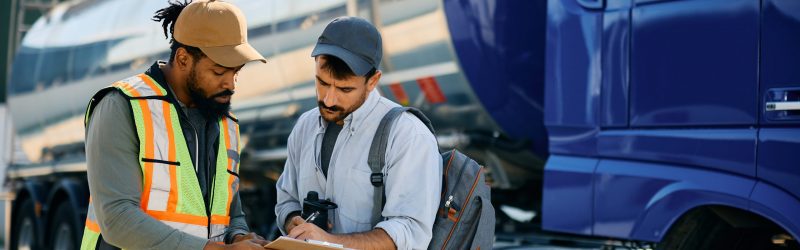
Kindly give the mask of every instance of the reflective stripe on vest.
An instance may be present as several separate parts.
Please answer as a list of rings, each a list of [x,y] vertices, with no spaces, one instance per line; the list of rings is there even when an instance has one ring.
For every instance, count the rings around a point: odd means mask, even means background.
[[[100,230],[99,225],[95,222],[97,221],[94,212],[92,201],[90,196],[87,215],[83,237],[80,248],[82,250],[86,250],[95,249],[100,235]]]
[[[217,162],[216,163],[218,171],[222,171],[226,173],[222,175],[218,174],[215,176],[214,187],[213,200],[224,200],[225,202],[218,202],[211,205],[212,215],[211,239],[217,241],[223,241],[225,231],[230,220],[229,213],[230,215],[230,205],[232,201],[233,195],[238,189],[239,180],[238,177],[230,173],[238,173],[240,145],[239,144],[239,135],[238,126],[232,118],[224,117],[219,121],[220,135],[220,141],[225,143],[219,143]],[[220,170],[219,166],[225,166],[225,169]]]
[[[238,125],[234,119],[224,117],[219,121],[220,141],[217,156],[214,184],[211,190],[211,217],[207,216],[205,205],[192,161],[180,123],[176,107],[165,99],[167,92],[151,78],[144,73],[115,83],[111,86],[121,91],[130,101],[139,141],[139,160],[143,175],[143,187],[140,204],[146,214],[172,227],[192,235],[217,241],[224,241],[224,234],[230,222],[229,211],[233,196],[238,190],[239,181],[237,176],[240,150]],[[100,234],[91,203],[87,215],[87,226],[85,231]],[[96,245],[98,237],[84,236],[82,247],[86,245],[93,249]]]

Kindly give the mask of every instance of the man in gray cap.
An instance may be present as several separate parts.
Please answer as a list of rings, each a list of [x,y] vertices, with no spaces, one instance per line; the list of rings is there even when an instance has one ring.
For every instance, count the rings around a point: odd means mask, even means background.
[[[432,236],[432,229],[441,190],[442,164],[435,137],[418,118],[408,113],[403,114],[393,127],[389,135],[385,166],[383,170],[386,200],[381,214],[384,220],[372,225],[372,208],[382,204],[373,204],[374,187],[370,179],[372,172],[367,160],[372,140],[383,116],[391,109],[400,105],[380,96],[375,89],[382,74],[379,68],[382,56],[382,42],[378,30],[366,20],[356,17],[341,17],[334,20],[325,28],[312,53],[316,63],[316,86],[318,107],[304,113],[297,122],[288,140],[288,158],[283,172],[277,184],[277,197],[276,214],[283,231],[293,238],[319,240],[341,244],[348,248],[365,249],[426,249]],[[328,228],[322,229],[312,223],[307,223],[300,215],[302,200],[311,191],[317,192],[321,199],[328,199],[338,205],[337,209],[328,211]]]

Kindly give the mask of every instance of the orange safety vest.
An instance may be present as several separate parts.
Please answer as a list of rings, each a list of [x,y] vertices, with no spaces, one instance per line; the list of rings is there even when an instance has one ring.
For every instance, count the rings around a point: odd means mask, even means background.
[[[143,176],[143,187],[140,204],[143,211],[150,216],[172,227],[192,235],[220,242],[224,241],[224,235],[230,220],[230,205],[239,185],[238,174],[240,146],[238,123],[232,115],[221,118],[219,122],[220,134],[220,141],[217,155],[216,170],[211,191],[211,212],[208,216],[193,164],[180,124],[176,107],[166,99],[167,92],[147,74],[141,74],[115,83],[100,92],[90,101],[85,117],[85,122],[87,126],[93,107],[109,89],[116,89],[123,93],[130,102],[140,144],[139,161]],[[81,245],[82,250],[96,248],[101,232],[96,219],[93,205],[90,198],[85,229]]]

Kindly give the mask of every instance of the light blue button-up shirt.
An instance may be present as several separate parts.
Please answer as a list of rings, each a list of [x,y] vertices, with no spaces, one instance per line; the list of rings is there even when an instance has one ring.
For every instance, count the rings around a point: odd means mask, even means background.
[[[327,124],[320,115],[318,107],[306,112],[300,117],[288,139],[288,156],[284,170],[277,183],[277,204],[275,208],[278,222],[283,226],[289,213],[301,210],[302,200],[310,190],[318,192],[321,199],[329,199],[339,206],[329,213],[329,221],[333,226],[332,233],[348,233],[365,232],[372,229],[371,218],[374,188],[370,181],[371,170],[367,160],[372,140],[382,118],[390,109],[399,105],[383,97],[376,91],[372,91],[363,105],[345,118],[343,128],[337,138],[330,160],[327,179],[321,171],[321,145]],[[377,224],[374,228],[382,228],[393,240],[398,249],[426,249],[432,236],[432,230],[441,191],[442,162],[434,135],[412,114],[404,113],[392,128],[386,152],[385,181],[386,203],[381,215],[387,219]]]

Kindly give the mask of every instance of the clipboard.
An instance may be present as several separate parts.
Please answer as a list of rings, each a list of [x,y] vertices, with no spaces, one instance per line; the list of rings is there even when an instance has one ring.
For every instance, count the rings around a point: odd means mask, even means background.
[[[298,249],[311,250],[337,250],[346,249],[337,244],[315,241],[308,242],[300,240],[282,236],[279,238],[264,246],[264,248],[268,249],[283,250]]]

